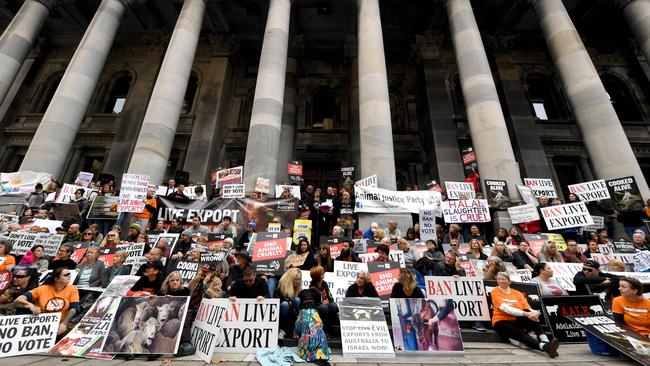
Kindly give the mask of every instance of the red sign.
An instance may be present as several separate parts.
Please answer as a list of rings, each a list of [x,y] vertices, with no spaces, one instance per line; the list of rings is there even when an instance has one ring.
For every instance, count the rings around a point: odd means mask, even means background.
[[[390,295],[392,291],[393,285],[398,282],[399,268],[396,268],[370,274],[371,281],[375,287],[379,296],[381,297],[385,297]]]
[[[10,271],[4,271],[0,272],[0,291],[4,291],[8,288],[12,281],[12,275]]]
[[[295,164],[289,163],[288,166],[288,174],[291,175],[301,176],[303,175],[302,170],[302,165],[300,164]]]
[[[343,245],[342,243],[338,244],[330,244],[330,254],[332,259],[335,259],[340,255]]]
[[[464,165],[468,165],[476,161],[476,153],[473,151],[467,153],[462,156]]]

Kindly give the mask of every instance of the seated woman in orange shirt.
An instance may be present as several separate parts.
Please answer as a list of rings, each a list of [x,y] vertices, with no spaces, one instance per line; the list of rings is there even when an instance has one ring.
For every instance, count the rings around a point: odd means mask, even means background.
[[[631,328],[647,337],[650,337],[650,299],[643,297],[643,285],[638,279],[627,277],[619,279],[619,290],[622,295],[613,299],[612,306],[612,310],[615,320],[619,321],[627,325]]]
[[[496,277],[498,286],[491,291],[491,297],[494,309],[492,321],[493,327],[499,336],[504,340],[513,339],[523,343],[533,350],[538,349],[545,352],[552,358],[557,357],[557,350],[560,342],[556,339],[550,340],[544,332],[540,329],[539,320],[540,312],[531,309],[524,294],[516,290],[510,288],[511,281],[507,272],[499,272]],[[538,339],[535,339],[528,334],[528,331],[532,331],[536,334]]]
[[[0,258],[4,258],[4,260],[0,266],[0,272],[5,271],[11,271],[16,263],[15,258],[9,254],[12,249],[12,245],[10,241],[4,240],[0,240]]]

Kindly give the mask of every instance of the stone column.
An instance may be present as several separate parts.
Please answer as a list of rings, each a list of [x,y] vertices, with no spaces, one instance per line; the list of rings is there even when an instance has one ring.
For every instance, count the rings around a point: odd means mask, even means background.
[[[396,190],[396,180],[392,130],[386,67],[385,60],[382,30],[378,0],[358,0],[358,53],[359,107],[360,151],[361,160],[360,165],[360,178],[376,174],[378,178],[378,186],[385,189]]]
[[[257,177],[269,178],[272,189],[276,183],[276,178],[282,122],[286,70],[291,6],[291,0],[270,0],[268,13],[260,60],[248,134],[244,170],[244,180],[246,192],[253,192]]]
[[[563,86],[576,117],[579,128],[597,178],[610,179],[633,175],[637,182],[643,198],[650,198],[650,191],[628,140],[595,68],[561,0],[532,0],[536,12],[553,61],[560,75]]]
[[[361,176],[360,167],[360,143],[359,114],[358,65],[358,43],[356,38],[349,37],[346,41],[345,46],[345,52],[346,58],[349,62],[349,76],[350,80],[349,95],[349,133],[348,137],[349,143],[349,165],[355,167],[355,171],[353,175],[354,180],[366,178]]]
[[[64,175],[61,181],[65,183],[74,183],[74,179],[76,179],[78,172],[78,167],[79,167],[82,155],[82,147],[74,147],[72,156],[70,159],[68,164]]]
[[[618,0],[618,2],[622,8],[623,13],[647,61],[650,62],[650,1],[646,0]]]
[[[185,0],[170,41],[146,111],[140,132],[128,170],[129,173],[149,175],[151,184],[161,184],[164,177],[179,119],[184,98],[194,59],[205,11],[205,0]],[[182,167],[183,161],[179,161]]]
[[[584,181],[590,181],[594,180],[594,178],[587,157],[580,157],[579,159],[579,163],[583,177]]]
[[[521,184],[521,179],[518,165],[515,159],[508,132],[489,64],[469,0],[447,0],[447,10],[463,94],[467,110],[467,117],[473,145],[476,151],[479,170],[482,179],[499,179],[507,181],[511,198],[515,201],[519,201],[519,194],[514,185]]]
[[[127,5],[130,0],[103,0],[82,39],[45,113],[19,170],[30,170],[51,173],[55,176],[62,174],[72,146],[105,63]]]
[[[31,50],[35,40],[39,33],[49,14],[49,9],[53,5],[53,1],[48,1],[26,0],[14,18],[0,38],[0,103],[3,101],[9,90],[25,59]]]
[[[285,87],[281,131],[279,148],[277,166],[276,180],[279,182],[285,182],[289,183],[287,165],[289,161],[294,159],[295,130],[296,122],[296,109],[297,79],[297,59],[291,56],[287,58],[287,71],[285,83]]]

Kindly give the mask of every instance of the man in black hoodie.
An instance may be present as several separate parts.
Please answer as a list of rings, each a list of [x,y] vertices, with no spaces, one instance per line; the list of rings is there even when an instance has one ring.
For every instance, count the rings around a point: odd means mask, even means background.
[[[594,260],[587,260],[583,265],[583,267],[581,271],[575,274],[573,281],[576,288],[576,295],[588,295],[589,293],[586,285],[593,285],[597,284],[604,285],[609,285],[610,293],[615,295],[617,293],[619,277],[615,275],[607,273],[602,273],[599,269],[599,263]]]

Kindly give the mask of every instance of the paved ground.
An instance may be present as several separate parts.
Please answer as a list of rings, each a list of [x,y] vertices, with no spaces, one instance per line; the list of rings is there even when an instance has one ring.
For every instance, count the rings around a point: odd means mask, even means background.
[[[622,357],[605,357],[592,354],[587,345],[561,345],[559,350],[560,356],[555,359],[549,359],[545,354],[515,347],[507,344],[473,343],[465,342],[466,352],[458,354],[440,354],[424,356],[418,355],[400,355],[393,359],[383,359],[377,360],[345,358],[341,355],[340,350],[334,350],[335,354],[332,357],[332,363],[338,366],[354,365],[358,366],[401,365],[417,365],[430,364],[443,365],[486,364],[540,366],[547,365],[575,366],[580,365],[604,365],[608,366],[633,365],[637,363]],[[116,359],[112,361],[54,357],[35,355],[33,356],[12,357],[3,360],[2,366],[115,366],[142,366],[167,365],[204,366],[203,362],[194,357],[174,358],[163,357],[154,361],[148,361],[137,358],[131,361]],[[241,366],[249,366],[258,365],[253,354],[220,354],[214,356],[213,363],[222,366],[236,365]]]

